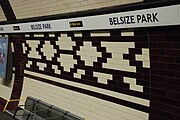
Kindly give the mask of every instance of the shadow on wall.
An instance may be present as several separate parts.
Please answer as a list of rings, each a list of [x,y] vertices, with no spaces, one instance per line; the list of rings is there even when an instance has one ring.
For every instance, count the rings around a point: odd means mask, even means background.
[[[11,88],[12,87],[13,81],[11,80],[0,78],[0,84]]]

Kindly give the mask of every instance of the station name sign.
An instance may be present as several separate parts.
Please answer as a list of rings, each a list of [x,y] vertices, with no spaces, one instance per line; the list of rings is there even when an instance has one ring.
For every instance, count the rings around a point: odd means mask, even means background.
[[[90,16],[65,19],[61,19],[44,21],[35,22],[23,23],[12,24],[4,25],[0,25],[0,33],[17,33],[38,32],[47,32],[64,31],[95,30],[121,29],[126,28],[131,28],[148,27],[161,26],[180,25],[180,4],[178,5],[174,5],[156,8],[154,8],[139,10],[123,12],[107,14]]]
[[[127,16],[119,16],[119,17],[117,16],[109,18],[109,21],[110,25],[116,25],[131,24],[145,23],[149,23],[158,22],[160,21],[158,17],[158,13],[152,13],[150,14],[142,14]]]
[[[31,30],[39,30],[48,29],[52,29],[51,24],[49,24],[45,23],[47,24],[31,24],[30,27],[31,25]]]

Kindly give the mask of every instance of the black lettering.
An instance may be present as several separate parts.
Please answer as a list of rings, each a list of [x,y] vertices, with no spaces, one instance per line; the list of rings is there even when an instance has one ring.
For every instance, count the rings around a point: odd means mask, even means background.
[[[141,17],[141,15],[137,15],[137,22],[140,23]]]
[[[157,17],[158,13],[152,13],[153,21],[154,22],[159,22],[159,19]]]
[[[152,15],[151,14],[147,14],[147,21],[149,22],[153,22],[152,17]]]
[[[44,30],[45,29],[47,28],[47,24],[42,24]]]
[[[120,18],[121,23],[119,24],[124,24],[124,22],[123,17],[120,17]]]
[[[42,29],[42,28],[41,24],[35,24],[31,25],[31,27],[32,30],[37,30]]]
[[[130,20],[130,16],[126,16],[125,19],[126,17],[126,22],[127,24],[131,24]]]
[[[51,26],[51,24],[42,24],[44,30],[45,29],[52,29]]]
[[[109,21],[110,25],[113,25],[113,21],[112,18],[109,18]]]
[[[135,19],[133,15],[131,16],[125,16],[115,17],[109,18],[109,21],[110,25],[115,25],[126,24],[130,24],[135,23]],[[140,15],[140,17],[141,17],[141,16]]]
[[[42,25],[41,24],[37,24],[37,29],[42,29]]]
[[[119,19],[120,19],[120,24],[124,24],[124,20],[122,19],[125,18],[121,16]]]
[[[117,18],[117,22],[118,26],[120,23],[121,25],[120,18]]]
[[[131,23],[135,23],[134,15],[132,15],[131,17],[130,15]]]
[[[118,17],[117,19],[117,17],[113,17],[114,26],[115,25],[119,24],[117,22]]]
[[[142,17],[142,21],[140,22],[144,23],[142,22],[147,22],[145,15],[143,13]]]
[[[124,24],[126,24],[126,19],[127,18],[123,17]]]

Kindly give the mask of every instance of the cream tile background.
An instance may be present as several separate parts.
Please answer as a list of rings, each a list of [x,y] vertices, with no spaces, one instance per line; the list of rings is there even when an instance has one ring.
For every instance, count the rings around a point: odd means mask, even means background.
[[[0,79],[0,97],[6,100],[9,100],[10,99],[13,86],[14,80],[14,74],[11,81],[8,82],[10,82],[9,86],[4,85],[3,81],[6,81],[1,78]]]
[[[3,11],[1,5],[0,7],[0,21],[6,21],[6,18]]]
[[[114,6],[119,5],[132,3],[144,1],[142,0],[103,0],[9,0],[14,11],[18,19],[34,17],[41,16],[58,14],[65,13],[81,11],[86,10],[95,9],[105,7]]]
[[[136,120],[148,120],[148,114],[134,109],[123,106],[110,102],[100,99],[90,96],[76,92],[62,88],[45,83],[28,78],[25,77],[25,79],[23,87],[23,91],[21,97],[30,96],[32,96],[40,99],[49,103],[57,106],[61,108],[69,111],[82,117],[86,118],[86,120]]]

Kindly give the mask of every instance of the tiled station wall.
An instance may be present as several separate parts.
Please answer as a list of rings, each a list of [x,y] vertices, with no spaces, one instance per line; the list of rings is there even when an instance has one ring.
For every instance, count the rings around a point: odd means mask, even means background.
[[[58,0],[60,1],[56,0],[9,0],[9,2],[10,2],[17,19],[28,18],[32,17],[36,17],[50,15],[65,13],[81,11],[95,9],[100,8],[113,6],[127,4],[131,3],[142,2],[143,0],[104,0]]]
[[[123,33],[119,30],[113,31],[94,31],[72,32],[45,33],[39,34],[26,34],[25,37],[26,40],[22,42],[24,57],[23,59],[26,60],[26,68],[24,72],[24,82],[21,97],[24,97],[30,95],[41,99],[69,111],[79,115],[89,120],[119,120],[120,118],[123,120],[129,119],[130,120],[148,120],[149,113],[149,79],[150,67],[148,41],[147,36],[134,36],[133,32]],[[130,35],[132,36],[125,36]]]
[[[11,98],[25,97],[29,95],[40,99],[74,113],[89,120],[146,120],[179,120],[180,102],[180,78],[179,74],[180,68],[180,59],[179,55],[180,51],[180,32],[179,27],[173,27],[169,27],[140,30],[134,30],[134,32],[123,32],[120,30],[94,31],[68,32],[46,33],[29,33],[13,39],[12,42],[14,54],[14,59],[16,59],[15,70],[15,75],[16,73],[13,89],[11,94]],[[1,100],[1,104],[6,101]]]
[[[120,30],[94,31],[43,33],[17,34],[10,38],[14,53],[14,76],[8,87],[3,80],[1,80],[0,87],[0,110],[2,110],[7,99],[14,99],[22,97],[31,96],[36,97],[90,120],[179,120],[180,102],[180,41],[180,27],[175,26],[173,27],[162,27],[154,29],[139,30],[135,30],[134,33],[130,32],[123,32]],[[106,0],[93,0],[63,1],[59,2],[52,0],[46,0],[42,1],[38,0],[25,1],[19,0],[9,0],[17,19],[33,17],[80,11],[136,2],[140,2],[143,0],[116,0],[112,1]],[[5,21],[6,19],[0,6],[0,21]]]

